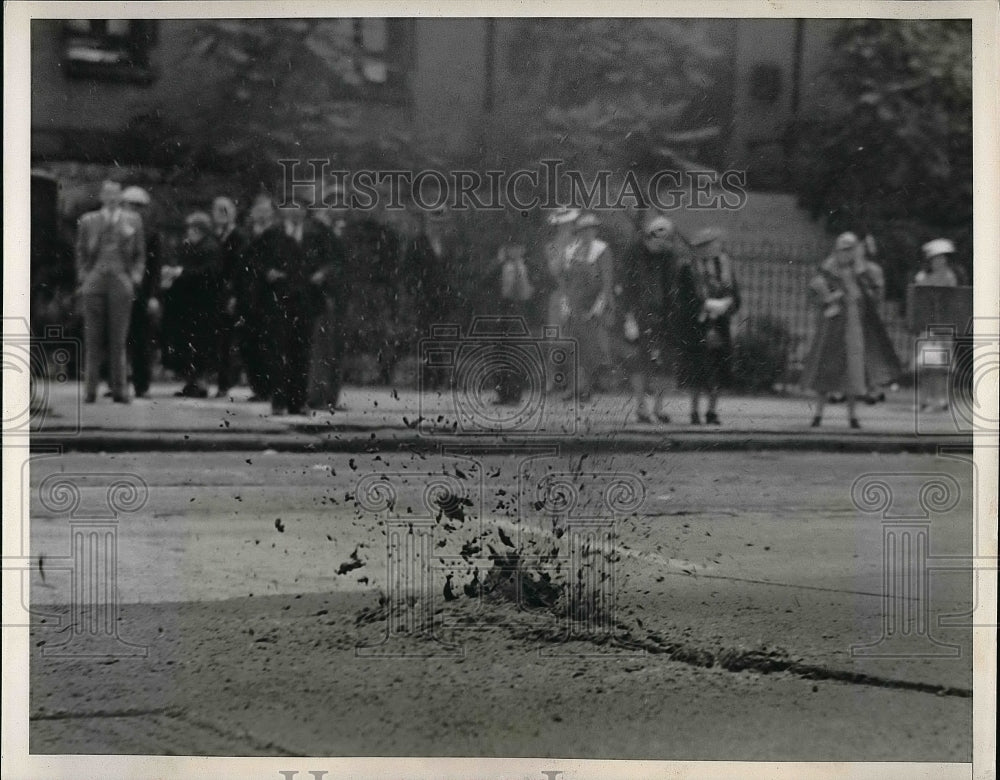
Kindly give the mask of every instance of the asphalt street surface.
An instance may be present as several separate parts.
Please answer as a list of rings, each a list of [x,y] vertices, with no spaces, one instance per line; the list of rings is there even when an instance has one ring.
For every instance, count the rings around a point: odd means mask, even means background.
[[[926,600],[914,592],[902,599],[927,622],[907,624],[905,641],[871,657],[885,630],[883,523],[852,503],[851,485],[870,474],[893,486],[897,513],[919,515],[914,475],[944,474],[955,498],[930,518],[929,541],[933,556],[968,556],[972,550],[972,469],[960,459],[916,454],[741,452],[590,455],[377,452],[364,452],[75,453],[35,458],[31,466],[31,601],[37,620],[31,632],[31,752],[302,755],[540,756],[585,758],[970,761],[972,746],[971,629],[938,625],[938,616],[967,612],[973,601],[971,573],[941,572],[928,579]],[[149,492],[135,511],[122,514],[117,525],[117,637],[144,657],[50,653],[74,631],[65,606],[72,601],[71,573],[53,564],[69,554],[71,522],[43,493],[47,478],[63,473],[80,485],[82,508],[101,501],[108,484],[75,475],[132,474]]]

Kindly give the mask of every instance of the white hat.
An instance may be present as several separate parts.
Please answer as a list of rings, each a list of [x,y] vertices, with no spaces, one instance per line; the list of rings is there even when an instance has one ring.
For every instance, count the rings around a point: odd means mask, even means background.
[[[645,226],[645,231],[646,235],[659,234],[669,235],[674,233],[674,226],[671,220],[664,216],[659,215],[650,219]]]
[[[937,238],[923,245],[922,250],[926,259],[929,259],[941,255],[952,254],[956,251],[953,242],[945,238]]]
[[[121,196],[122,201],[128,203],[142,205],[149,205],[152,200],[149,195],[143,188],[136,186],[130,186],[124,190]]]
[[[856,235],[852,232],[846,232],[839,235],[836,240],[835,245],[835,250],[851,249],[858,245],[859,241]]]
[[[566,207],[560,207],[552,212],[547,219],[548,224],[553,225],[560,225],[574,222],[580,215],[580,210]]]
[[[598,217],[592,213],[587,213],[578,217],[573,228],[580,230],[589,228],[598,227],[602,224]]]

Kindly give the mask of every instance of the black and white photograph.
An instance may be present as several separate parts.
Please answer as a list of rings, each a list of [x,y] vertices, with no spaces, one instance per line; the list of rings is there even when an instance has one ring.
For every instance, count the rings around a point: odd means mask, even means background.
[[[997,148],[998,8],[994,2],[649,4],[592,6],[539,0],[530,4],[77,2],[5,3],[3,582],[5,777],[490,777],[577,780],[592,777],[995,777],[1000,185]]]

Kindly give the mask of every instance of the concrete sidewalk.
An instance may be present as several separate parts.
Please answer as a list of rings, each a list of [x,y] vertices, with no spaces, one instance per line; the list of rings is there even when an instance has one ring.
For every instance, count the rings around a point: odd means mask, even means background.
[[[811,399],[793,396],[723,397],[718,405],[722,426],[690,425],[687,399],[681,392],[667,396],[671,424],[636,422],[627,394],[600,395],[585,403],[562,400],[556,396],[526,398],[520,407],[494,407],[488,398],[471,398],[447,391],[424,394],[412,389],[346,388],[342,395],[343,411],[317,411],[302,415],[273,416],[267,403],[249,402],[250,390],[236,387],[225,399],[175,398],[180,383],[155,383],[148,397],[123,406],[101,397],[95,404],[83,404],[81,384],[69,382],[36,385],[30,425],[32,449],[58,447],[69,451],[228,450],[363,451],[376,446],[381,449],[430,448],[475,444],[560,447],[562,451],[621,451],[697,449],[780,449],[936,452],[939,447],[972,447],[968,410],[917,413],[911,391],[892,392],[884,403],[857,407],[862,430],[849,429],[844,405],[828,405],[822,427],[809,428],[814,411]]]

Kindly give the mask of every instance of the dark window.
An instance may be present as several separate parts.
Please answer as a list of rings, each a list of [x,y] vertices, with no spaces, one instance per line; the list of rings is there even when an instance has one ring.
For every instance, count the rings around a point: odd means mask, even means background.
[[[157,20],[126,20],[102,19],[98,20],[68,20],[63,23],[63,64],[66,73],[69,77],[140,83],[150,83],[155,79],[155,73],[151,63],[151,52],[157,42]]]
[[[363,18],[326,19],[313,28],[307,40],[310,49],[326,59],[340,76],[338,88],[344,92],[344,96],[393,102],[406,99],[406,74],[410,60],[411,21],[407,19]]]

